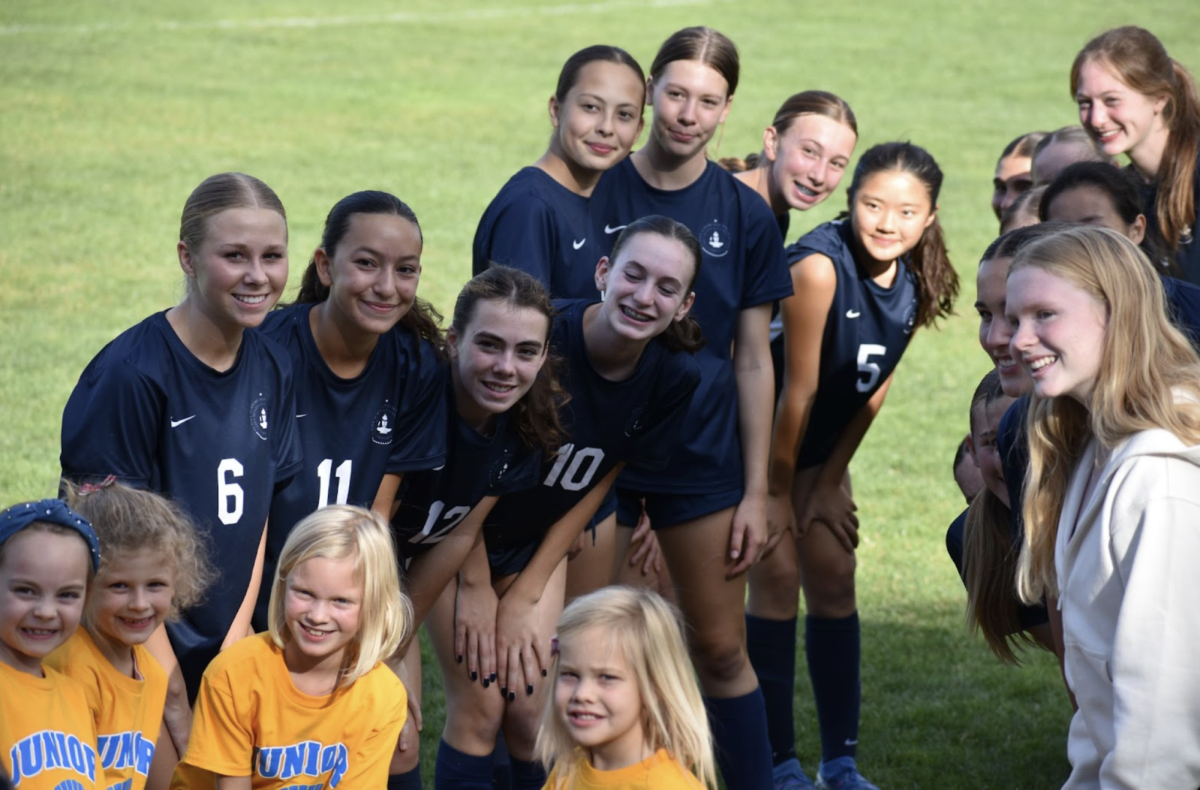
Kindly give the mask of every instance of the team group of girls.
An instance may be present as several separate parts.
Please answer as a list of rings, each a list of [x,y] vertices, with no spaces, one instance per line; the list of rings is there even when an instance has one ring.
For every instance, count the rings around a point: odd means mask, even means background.
[[[177,252],[188,286],[182,302],[118,336],[85,369],[63,413],[61,466],[73,512],[54,499],[16,507],[0,516],[1,768],[21,787],[419,787],[420,657],[411,638],[425,624],[446,684],[446,722],[434,771],[438,788],[491,788],[501,741],[511,788],[713,787],[718,767],[728,788],[813,787],[796,757],[792,701],[799,592],[806,598],[806,649],[822,744],[816,787],[873,788],[857,771],[860,642],[854,582],[859,528],[847,466],[880,407],[913,331],[949,314],[958,286],[937,218],[942,172],[927,151],[910,143],[884,143],[862,153],[849,183],[847,214],[783,245],[791,211],[812,208],[834,192],[853,156],[858,122],[844,100],[815,90],[789,97],[767,130],[760,155],[721,167],[707,158],[707,145],[728,113],[739,75],[735,45],[712,28],[685,28],[664,41],[648,73],[618,47],[588,47],[567,60],[548,108],[554,130],[547,152],[503,186],[478,225],[473,277],[459,293],[449,325],[417,295],[423,239],[415,212],[386,192],[356,192],[334,205],[294,303],[275,310],[287,279],[287,222],[281,201],[261,180],[232,172],[205,179],[185,203]],[[1113,88],[1086,71],[1072,78],[1086,128],[1106,147],[1143,131],[1170,141],[1152,170],[1163,250],[1187,250],[1191,239],[1176,187],[1178,138],[1153,100],[1155,128],[1109,104]],[[662,553],[678,613],[650,593],[609,587],[630,554]],[[1033,603],[1055,580],[1040,554],[1024,576],[1023,594]],[[1061,448],[1030,441],[1032,469]],[[16,687],[45,701],[10,713]],[[1041,518],[1058,492],[1033,485]],[[652,110],[644,145],[635,152],[646,103]],[[1119,72],[1115,82],[1129,94],[1148,95]],[[1044,521],[1023,533],[1046,546]],[[1013,352],[994,352],[1002,378]]]

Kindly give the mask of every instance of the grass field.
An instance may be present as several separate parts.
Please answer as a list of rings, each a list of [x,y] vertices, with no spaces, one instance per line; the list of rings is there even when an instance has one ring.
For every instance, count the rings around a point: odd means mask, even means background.
[[[1002,668],[962,627],[962,590],[941,546],[944,529],[962,505],[948,471],[954,446],[966,428],[966,401],[988,363],[975,342],[973,266],[997,228],[989,207],[991,170],[1001,146],[1021,131],[1066,125],[1076,118],[1067,87],[1068,65],[1086,38],[1113,24],[1138,23],[1158,33],[1175,57],[1200,72],[1200,5],[1191,0],[1134,3],[927,0],[922,3],[680,0],[361,1],[334,9],[317,0],[59,2],[6,1],[0,10],[0,503],[54,493],[61,410],[85,363],[116,333],[180,298],[183,280],[174,255],[180,209],[188,192],[208,174],[235,169],[258,175],[277,190],[290,212],[292,284],[296,285],[330,205],[348,192],[376,187],[397,193],[417,210],[426,236],[421,293],[445,309],[470,271],[469,249],[478,216],[509,175],[541,154],[549,131],[544,105],[567,54],[598,41],[623,45],[647,66],[662,38],[685,24],[711,24],[732,36],[742,51],[742,83],[715,155],[758,151],[762,129],[786,95],[809,87],[836,91],[856,108],[861,134],[859,149],[886,139],[911,139],[932,151],[947,174],[940,205],[952,257],[965,279],[957,318],[915,340],[881,415],[852,466],[864,534],[859,573],[864,645],[863,716],[859,764],[883,788],[1052,788],[1066,777],[1065,736],[1069,712],[1053,660],[1035,655],[1023,669]],[[799,748],[806,765],[816,767],[818,741],[801,650],[797,705]],[[424,762],[428,785],[441,721],[435,672],[427,672]],[[845,203],[841,191],[823,208],[792,220],[793,235],[805,231]]]

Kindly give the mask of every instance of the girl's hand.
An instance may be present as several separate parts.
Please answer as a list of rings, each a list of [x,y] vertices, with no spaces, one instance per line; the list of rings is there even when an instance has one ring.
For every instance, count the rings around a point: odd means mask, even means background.
[[[767,527],[766,499],[764,495],[747,494],[740,503],[734,513],[730,543],[730,558],[734,563],[727,571],[726,578],[730,579],[746,571],[760,559],[768,538]]]
[[[496,678],[496,645],[495,634],[498,599],[490,585],[486,584],[473,585],[460,582],[456,598],[455,623],[455,655],[461,659],[466,658],[466,669],[472,681],[481,680],[485,688]]]
[[[641,564],[641,573],[644,577],[652,571],[661,572],[661,554],[658,541],[652,530],[650,518],[643,507],[636,527],[631,537],[629,552],[629,566],[634,567]]]
[[[398,743],[398,751],[405,752],[409,748],[410,736],[414,731],[419,732],[423,729],[423,722],[420,705],[413,695],[409,693],[407,700],[408,715],[401,731]]]
[[[497,666],[501,691],[509,701],[515,700],[517,693],[532,694],[537,680],[545,677],[550,655],[550,635],[540,633],[536,605],[526,600],[507,597],[501,599],[496,616],[496,635]]]
[[[838,481],[832,484],[822,479],[818,479],[807,499],[804,511],[797,520],[799,536],[803,536],[815,522],[828,527],[846,551],[852,553],[859,544],[857,508],[848,490]]]
[[[790,496],[786,494],[779,495],[769,494],[767,498],[767,521],[768,539],[762,554],[763,558],[769,555],[786,535],[791,535],[793,539],[799,537],[793,507]]]

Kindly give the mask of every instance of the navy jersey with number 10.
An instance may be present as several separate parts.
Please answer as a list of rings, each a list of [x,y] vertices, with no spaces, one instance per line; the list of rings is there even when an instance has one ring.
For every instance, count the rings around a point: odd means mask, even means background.
[[[293,367],[284,349],[258,332],[245,331],[234,366],[221,373],[202,363],[180,340],[162,312],[151,316],[111,341],[86,367],[63,413],[61,465],[64,477],[80,482],[113,475],[129,485],[158,492],[180,503],[210,539],[214,563],[221,574],[203,602],[166,627],[192,696],[204,670],[221,645],[246,594],[274,489],[297,472],[301,464],[301,450],[296,431]]]

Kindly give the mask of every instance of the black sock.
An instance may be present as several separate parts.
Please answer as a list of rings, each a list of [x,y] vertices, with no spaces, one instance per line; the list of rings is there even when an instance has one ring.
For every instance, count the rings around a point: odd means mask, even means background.
[[[845,756],[855,757],[857,744],[860,706],[860,629],[858,616],[856,612],[849,617],[837,619],[806,617],[806,653],[820,730],[823,763]]]
[[[435,790],[492,790],[492,755],[476,756],[464,753],[451,746],[443,738],[439,745],[435,769]]]
[[[547,774],[541,763],[537,761],[528,761],[520,760],[510,755],[511,790],[541,790],[547,782]]]
[[[389,775],[387,782],[387,790],[423,790],[423,787],[419,762],[418,765],[409,771],[402,774]]]
[[[762,689],[756,688],[748,694],[733,698],[705,698],[713,735],[716,759],[728,790],[762,790],[773,785],[772,767]]]
[[[777,765],[796,757],[794,717],[795,663],[797,619],[773,620],[747,614],[745,618],[749,658],[758,678],[764,699],[773,763]]]

